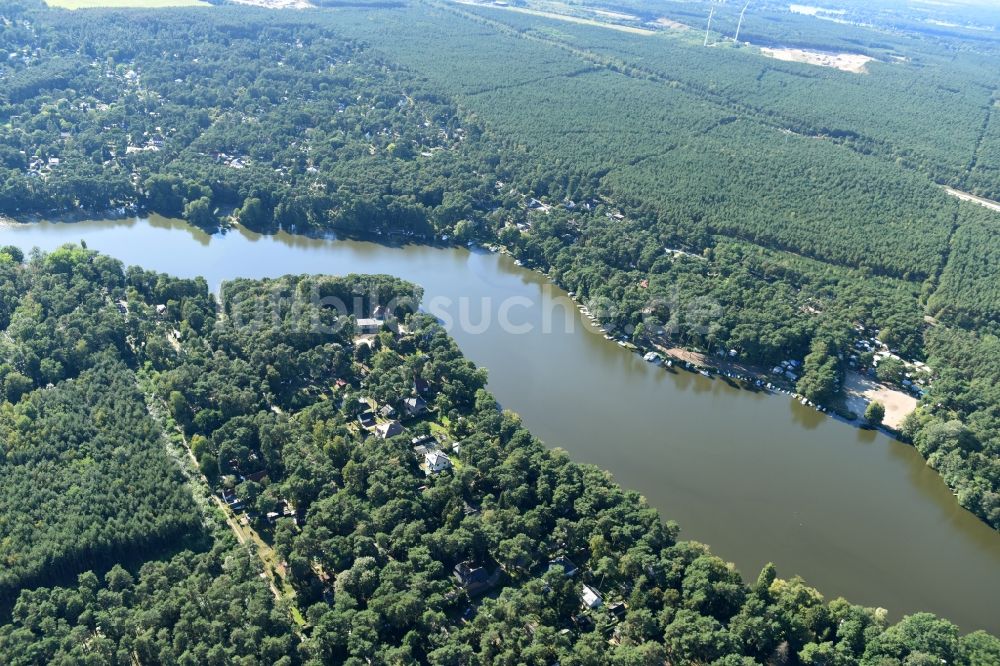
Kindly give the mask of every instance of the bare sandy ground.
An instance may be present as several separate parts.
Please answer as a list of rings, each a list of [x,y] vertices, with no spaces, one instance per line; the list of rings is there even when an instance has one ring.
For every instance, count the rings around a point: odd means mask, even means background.
[[[273,9],[307,9],[314,6],[306,0],[232,0],[239,4]]]
[[[710,360],[704,354],[692,351],[679,347],[675,347],[667,348],[656,344],[656,348],[670,357],[699,366],[710,365]]]
[[[668,348],[660,345],[653,345],[657,350],[666,356],[701,367],[711,367],[723,372],[728,372],[747,377],[762,377],[766,374],[764,370],[727,357],[718,357],[696,352],[679,347]]]
[[[766,56],[785,61],[799,62],[819,66],[835,68],[844,71],[855,73],[865,73],[867,63],[875,59],[861,54],[839,53],[827,53],[800,49],[763,47],[760,52]]]
[[[638,20],[639,17],[630,14],[596,9],[592,9],[594,13],[608,18],[622,20]]]
[[[656,31],[643,28],[603,22],[582,17],[506,5],[496,5],[486,2],[477,2],[473,0],[453,0],[457,3],[521,13],[586,25],[605,28],[640,35],[656,35]]]
[[[907,415],[914,411],[917,405],[917,399],[910,395],[901,391],[890,388],[872,379],[855,372],[848,372],[845,381],[846,406],[859,416],[863,415],[869,403],[873,401],[880,402],[885,408],[885,416],[883,423],[890,428],[898,429]]]
[[[663,26],[671,29],[684,30],[690,29],[688,25],[678,22],[665,17],[661,17],[655,20],[655,24]]]
[[[95,8],[151,8],[211,6],[201,0],[44,0],[48,6],[57,7],[73,10]]]
[[[803,15],[820,17],[821,14],[835,14],[842,15],[846,13],[846,11],[841,9],[828,9],[809,5],[791,4],[788,9],[793,13],[803,14]]]

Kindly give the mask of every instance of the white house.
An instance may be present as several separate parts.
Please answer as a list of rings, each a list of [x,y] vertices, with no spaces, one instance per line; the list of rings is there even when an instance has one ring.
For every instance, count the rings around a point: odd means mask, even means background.
[[[449,457],[444,453],[438,450],[433,450],[425,453],[425,464],[427,474],[434,474],[451,468],[452,465]]]
[[[585,584],[582,586],[581,599],[584,606],[591,609],[596,609],[602,605],[602,597],[596,590]]]

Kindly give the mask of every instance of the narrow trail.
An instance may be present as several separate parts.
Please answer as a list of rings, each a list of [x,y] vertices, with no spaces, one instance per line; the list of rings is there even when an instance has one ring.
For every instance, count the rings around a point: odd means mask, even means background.
[[[928,305],[940,286],[941,277],[950,260],[952,241],[955,234],[959,226],[958,220],[960,208],[956,200],[954,207],[951,224],[940,260],[934,270],[924,281],[924,285],[930,285],[930,289],[926,291],[926,296],[923,295],[923,288],[921,291],[920,305],[924,311],[923,313],[925,317],[931,315],[927,310]]]
[[[967,190],[971,187],[970,179],[974,170],[977,166],[979,161],[979,154],[986,135],[994,116],[994,111],[997,107],[998,101],[997,95],[1000,90],[994,90],[990,97],[990,102],[987,108],[983,123],[978,134],[976,142],[969,162],[966,169],[965,177],[963,180],[963,188]]]
[[[287,598],[294,608],[294,594],[291,590],[291,586],[276,570],[274,564],[278,558],[273,548],[266,544],[251,527],[242,525],[239,517],[211,490],[211,486],[207,478],[199,472],[198,479],[208,493],[216,507],[222,512],[226,523],[241,545],[252,548],[262,564],[265,579],[276,600],[280,601]],[[198,463],[183,432],[178,428],[186,454],[196,469],[198,469]],[[293,612],[292,617],[296,624],[300,624],[301,614]],[[282,589],[288,590],[283,594]]]

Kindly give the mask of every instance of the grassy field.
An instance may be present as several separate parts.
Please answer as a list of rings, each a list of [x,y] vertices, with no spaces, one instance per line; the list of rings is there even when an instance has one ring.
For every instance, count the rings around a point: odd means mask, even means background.
[[[210,6],[201,0],[45,0],[49,6],[69,9],[106,8],[154,8],[175,7]]]

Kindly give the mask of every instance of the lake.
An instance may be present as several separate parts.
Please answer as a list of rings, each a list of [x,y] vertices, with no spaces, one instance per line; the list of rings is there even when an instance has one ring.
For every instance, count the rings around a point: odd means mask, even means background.
[[[277,276],[288,273],[388,273],[422,285],[425,307],[441,318],[468,357],[489,371],[489,387],[504,406],[519,413],[531,431],[550,446],[565,449],[573,459],[609,469],[623,486],[640,491],[664,518],[679,521],[683,538],[705,542],[752,579],[766,562],[774,561],[782,578],[800,574],[829,598],[843,596],[856,603],[887,608],[892,618],[923,609],[955,621],[964,632],[983,628],[1000,635],[1000,535],[960,507],[946,486],[913,449],[878,433],[856,429],[783,396],[735,389],[722,380],[656,367],[599,335],[562,292],[540,274],[516,266],[509,257],[457,248],[382,245],[370,242],[308,238],[286,234],[264,236],[239,229],[210,236],[179,221],[155,217],[147,219],[106,220],[66,223],[0,224],[0,243],[47,250],[75,241],[130,263],[185,277],[203,275],[214,289],[229,278]]]

